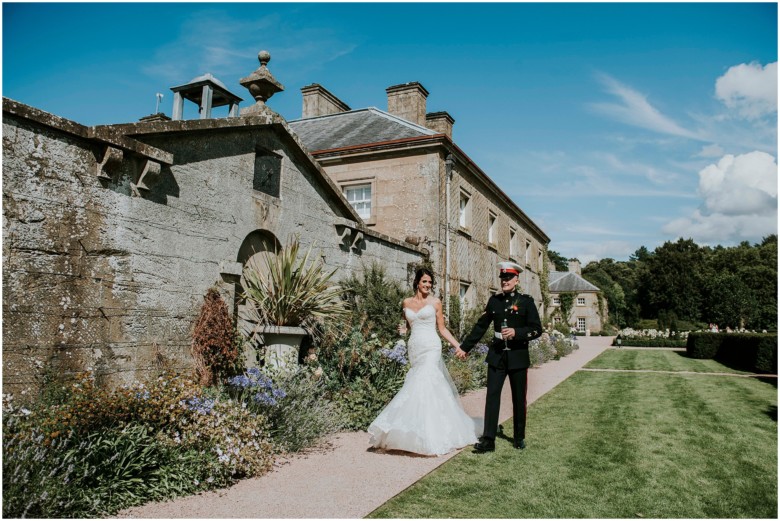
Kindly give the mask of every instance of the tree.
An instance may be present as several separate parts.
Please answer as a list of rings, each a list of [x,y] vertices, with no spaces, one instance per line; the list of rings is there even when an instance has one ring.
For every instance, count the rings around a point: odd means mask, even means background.
[[[728,326],[734,328],[744,328],[752,323],[758,315],[759,305],[753,293],[741,277],[731,274],[723,274],[716,277],[711,283],[709,306],[707,312],[707,319],[723,327]]]
[[[680,239],[676,242],[667,242],[657,248],[651,256],[647,257],[640,268],[639,277],[638,295],[642,308],[643,315],[649,317],[657,316],[659,310],[667,310],[675,313],[677,317],[685,320],[696,321],[701,317],[704,281],[707,274],[707,267],[705,263],[705,251],[690,239]]]
[[[554,250],[547,249],[547,255],[549,259],[554,265],[556,271],[568,271],[568,263],[567,259]]]

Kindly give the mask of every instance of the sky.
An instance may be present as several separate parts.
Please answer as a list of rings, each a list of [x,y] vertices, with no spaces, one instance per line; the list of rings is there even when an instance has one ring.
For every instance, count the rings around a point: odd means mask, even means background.
[[[85,125],[133,122],[157,110],[172,115],[173,88],[209,71],[250,106],[250,95],[238,82],[258,67],[257,51],[270,51],[269,69],[286,88],[267,103],[287,120],[301,118],[302,86],[318,82],[354,109],[372,107],[387,110],[386,87],[418,80],[429,92],[427,112],[446,111],[455,119],[453,141],[551,238],[549,249],[584,263],[603,258],[625,260],[643,245],[651,251],[665,242],[689,237],[701,245],[755,243],[777,231],[777,4],[771,3],[29,3],[2,3],[2,95]],[[158,110],[156,92],[164,94]]]

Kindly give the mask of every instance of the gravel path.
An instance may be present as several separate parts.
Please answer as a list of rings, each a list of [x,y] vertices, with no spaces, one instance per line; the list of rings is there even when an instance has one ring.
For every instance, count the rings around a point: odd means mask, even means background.
[[[151,503],[119,512],[119,518],[362,518],[461,451],[437,457],[414,456],[405,453],[377,452],[369,449],[369,435],[365,432],[346,432],[330,437],[326,448],[280,461],[272,471],[260,477],[243,480],[229,488],[181,498],[161,503]],[[549,362],[540,367],[529,370],[528,383],[528,403],[532,403],[609,347],[613,337],[578,337],[579,349],[561,360]],[[485,389],[465,394],[461,400],[468,414],[475,417],[483,417]],[[502,396],[500,422],[511,418],[511,400],[510,387],[506,382]],[[532,417],[528,425],[528,450],[533,450],[534,429]]]

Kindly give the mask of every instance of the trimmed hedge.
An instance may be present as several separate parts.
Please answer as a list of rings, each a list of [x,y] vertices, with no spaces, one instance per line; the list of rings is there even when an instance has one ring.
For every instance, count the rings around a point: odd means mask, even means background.
[[[756,372],[773,374],[777,372],[778,363],[777,358],[778,345],[776,333],[759,334],[753,333],[706,333],[689,333],[686,349],[689,357],[703,359],[714,359],[728,366]]]
[[[686,341],[682,340],[666,338],[647,338],[643,339],[639,338],[622,338],[622,342],[621,347],[655,347],[672,348],[676,347],[681,348],[686,348]],[[613,339],[612,346],[617,346],[616,339]]]

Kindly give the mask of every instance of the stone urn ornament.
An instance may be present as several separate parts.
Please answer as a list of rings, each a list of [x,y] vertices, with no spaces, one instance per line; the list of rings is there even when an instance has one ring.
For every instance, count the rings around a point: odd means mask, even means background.
[[[255,104],[241,111],[241,115],[263,114],[270,110],[266,107],[265,102],[275,94],[284,90],[284,86],[276,80],[267,67],[271,57],[268,51],[263,50],[258,53],[258,59],[261,64],[259,68],[246,77],[240,80],[240,84],[249,90],[250,94],[256,100]]]

